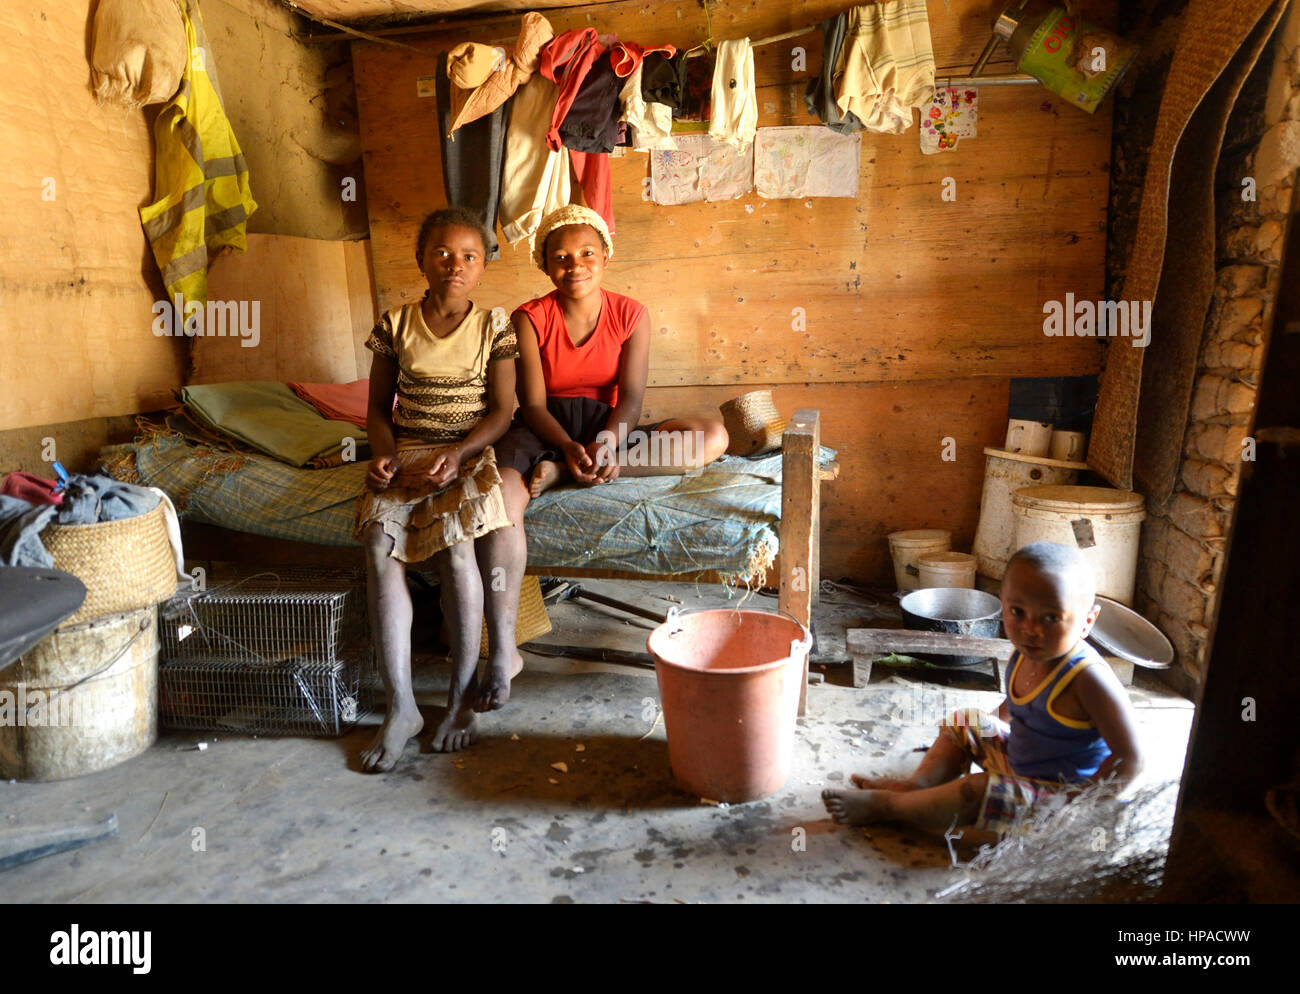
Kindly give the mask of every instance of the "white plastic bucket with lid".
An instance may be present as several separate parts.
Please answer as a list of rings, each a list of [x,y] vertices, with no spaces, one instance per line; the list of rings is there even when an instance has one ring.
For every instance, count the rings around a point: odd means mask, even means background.
[[[1043,457],[1028,456],[995,448],[985,448],[986,466],[979,521],[972,549],[979,574],[1001,580],[1010,556],[1018,546],[1016,540],[1017,523],[1012,507],[1012,494],[1022,487],[1068,485],[1077,482],[1079,470],[1087,468],[1085,464],[1065,462]]]
[[[945,552],[951,549],[951,532],[939,529],[914,529],[889,534],[888,538],[898,590],[913,590],[923,586],[919,581],[918,558],[928,553]]]
[[[1141,526],[1146,515],[1143,496],[1132,492],[1108,488],[1075,486],[1041,486],[1018,489],[1011,497],[1016,521],[1016,549],[1040,540],[1078,547],[1094,569],[1097,594],[1109,597],[1125,605],[1131,605],[1134,592]]]
[[[941,552],[939,553],[928,553],[919,557],[917,561],[920,588],[975,588],[976,562],[974,555],[957,552]]]

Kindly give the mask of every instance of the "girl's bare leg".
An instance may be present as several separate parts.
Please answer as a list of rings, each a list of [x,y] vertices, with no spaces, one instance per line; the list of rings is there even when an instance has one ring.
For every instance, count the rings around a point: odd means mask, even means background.
[[[683,418],[668,421],[636,445],[629,445],[627,451],[621,454],[619,476],[635,477],[659,475],[679,475],[709,464],[723,455],[729,442],[729,435],[721,422],[703,418]]]
[[[530,497],[519,472],[505,467],[501,471],[503,496],[512,526],[498,529],[476,540],[475,550],[484,588],[484,602],[489,638],[489,659],[474,707],[479,712],[502,708],[509,699],[511,681],[523,669],[523,660],[515,645],[516,623],[521,584],[526,564],[526,542],[522,515]]]
[[[439,752],[459,751],[477,739],[476,716],[472,707],[478,695],[477,673],[483,613],[483,587],[474,553],[473,542],[467,540],[438,553],[434,558],[440,581],[441,603],[448,634],[452,671],[445,715],[432,735],[431,748]]]
[[[387,711],[384,722],[371,744],[361,755],[361,768],[367,772],[383,772],[393,769],[408,742],[423,729],[423,720],[416,705],[411,685],[410,642],[412,606],[405,578],[405,564],[390,556],[394,541],[384,533],[382,525],[372,524],[366,532],[367,596],[370,621],[386,691]]]

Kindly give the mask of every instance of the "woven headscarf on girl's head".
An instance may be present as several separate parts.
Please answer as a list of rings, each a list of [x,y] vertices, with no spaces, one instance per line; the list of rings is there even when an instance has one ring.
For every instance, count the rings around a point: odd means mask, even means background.
[[[543,219],[534,237],[533,250],[533,260],[540,270],[546,272],[545,249],[546,239],[552,231],[565,226],[574,225],[588,225],[597,232],[608,256],[613,257],[613,244],[607,225],[598,213],[583,205],[571,204],[554,210]]]

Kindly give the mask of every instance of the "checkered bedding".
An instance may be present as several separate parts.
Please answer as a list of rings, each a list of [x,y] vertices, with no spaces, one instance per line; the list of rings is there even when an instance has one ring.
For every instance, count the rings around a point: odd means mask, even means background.
[[[696,476],[642,477],[589,489],[557,488],[530,502],[526,516],[529,566],[580,568],[654,574],[692,574],[713,570],[744,580],[754,579],[776,557],[781,506],[781,452],[757,458],[724,457]],[[361,462],[330,469],[302,470],[260,455],[227,452],[192,444],[177,436],[159,435],[103,450],[102,457],[112,466],[133,460],[141,484],[160,487],[172,497],[183,518],[247,533],[325,545],[349,546],[356,498],[363,486],[367,466]],[[822,447],[822,464],[834,459],[834,451]]]

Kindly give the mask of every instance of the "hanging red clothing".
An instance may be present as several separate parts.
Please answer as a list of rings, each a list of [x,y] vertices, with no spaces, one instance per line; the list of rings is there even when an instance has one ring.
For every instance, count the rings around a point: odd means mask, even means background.
[[[597,41],[598,34],[595,28],[584,29],[574,29],[557,36],[542,49],[539,67],[542,74],[559,86],[559,93],[552,117],[551,127],[546,136],[548,145],[555,152],[563,146],[558,129],[568,112],[591,66],[607,49]]]
[[[598,34],[595,28],[569,30],[555,38],[542,50],[539,67],[540,73],[559,87],[559,94],[552,116],[551,126],[546,136],[548,146],[557,152],[562,146],[559,129],[592,65],[608,49],[597,41]],[[612,236],[615,232],[608,154],[586,153],[570,150],[570,158],[575,176],[581,185],[585,204],[598,213],[605,222]]]

